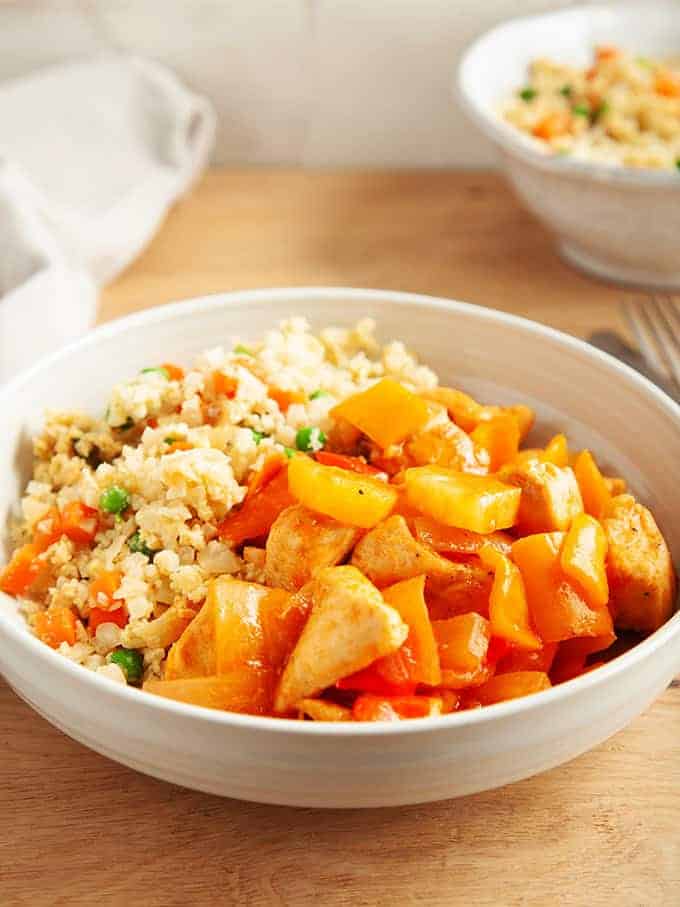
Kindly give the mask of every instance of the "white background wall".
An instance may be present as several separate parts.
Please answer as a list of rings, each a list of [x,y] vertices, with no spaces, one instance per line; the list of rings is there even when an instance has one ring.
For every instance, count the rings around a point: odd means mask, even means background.
[[[0,80],[23,75],[36,67],[74,57],[120,48],[153,57],[175,69],[195,89],[211,97],[220,117],[216,162],[325,165],[482,166],[494,161],[489,147],[451,101],[452,74],[462,49],[475,36],[506,17],[573,5],[567,0],[50,0],[0,0]]]

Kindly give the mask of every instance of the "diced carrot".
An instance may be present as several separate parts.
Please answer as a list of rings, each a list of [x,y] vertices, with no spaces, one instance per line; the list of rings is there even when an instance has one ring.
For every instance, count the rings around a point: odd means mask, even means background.
[[[285,413],[292,404],[298,404],[306,402],[307,397],[302,391],[289,391],[273,386],[268,386],[268,396],[277,403],[281,412]]]
[[[158,420],[154,418],[151,418],[147,419],[147,426],[155,430],[158,426]]]
[[[375,475],[380,474],[381,470],[368,463],[365,458],[339,454],[328,451],[318,451],[315,456],[316,461],[324,465],[329,466],[333,466],[362,474]]]
[[[64,607],[51,607],[46,611],[38,613],[33,620],[33,627],[37,636],[45,643],[53,648],[57,648],[63,641],[72,646],[76,639],[76,617],[71,609]]]
[[[676,73],[665,71],[667,72],[660,72],[656,75],[654,86],[656,93],[669,98],[676,98],[680,97],[680,77]]]
[[[96,578],[91,581],[89,585],[89,595],[92,605],[105,610],[113,608],[114,604],[118,604],[117,600],[114,599],[114,595],[120,586],[121,578],[120,572],[115,570],[109,571],[101,571]]]
[[[617,47],[610,45],[601,45],[595,48],[595,56],[597,61],[600,62],[605,60],[612,59],[620,55],[620,51]]]
[[[288,488],[287,468],[282,468],[265,487],[254,493],[248,495],[239,510],[229,515],[218,527],[219,536],[228,544],[238,545],[248,540],[266,535],[279,514],[287,507],[295,502]]]
[[[111,610],[97,607],[93,607],[90,611],[88,621],[88,628],[91,633],[95,633],[99,625],[105,623],[113,623],[121,628],[125,627],[128,621],[128,613],[126,608],[122,607]]]
[[[554,138],[567,133],[570,131],[571,121],[569,114],[565,112],[561,111],[548,114],[536,123],[532,131],[535,136],[548,141]]]
[[[167,371],[170,380],[174,380],[179,381],[183,379],[185,374],[183,369],[175,364],[169,363],[163,363],[161,367]]]
[[[33,543],[27,543],[15,550],[8,564],[0,573],[0,590],[10,595],[16,596],[21,595],[48,569],[48,563],[37,559],[43,549]]]
[[[168,445],[163,452],[164,454],[168,454],[180,451],[187,451],[193,449],[193,445],[186,441],[177,440]]]
[[[61,537],[63,533],[61,521],[61,516],[57,508],[53,507],[40,519],[36,525],[33,537],[33,542],[39,549],[44,551]]]
[[[64,506],[61,516],[63,533],[73,541],[79,544],[89,544],[94,540],[99,527],[98,512],[94,509],[89,507],[80,501],[71,501]]]
[[[214,370],[212,374],[213,387],[215,394],[225,396],[232,400],[238,390],[238,382],[236,378],[229,376],[218,370]]]

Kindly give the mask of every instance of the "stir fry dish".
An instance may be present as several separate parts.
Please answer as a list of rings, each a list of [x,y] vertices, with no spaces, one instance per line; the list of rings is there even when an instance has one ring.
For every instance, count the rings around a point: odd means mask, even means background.
[[[329,328],[315,335],[303,319],[291,319],[256,342],[208,350],[187,370],[173,363],[151,364],[113,389],[101,418],[74,411],[50,412],[34,444],[34,475],[27,487],[14,528],[15,549],[0,574],[0,590],[17,599],[33,634],[63,656],[116,683],[133,685],[158,696],[212,709],[314,721],[402,721],[482,707],[539,692],[590,672],[663,624],[674,610],[676,580],[668,547],[651,513],[628,492],[624,479],[604,474],[590,450],[572,451],[562,433],[542,447],[526,446],[535,416],[528,406],[480,403],[460,389],[439,385],[436,376],[398,341],[380,347],[368,319],[349,329]]]
[[[537,59],[531,64],[527,83],[503,105],[501,113],[506,120],[539,141],[544,150],[585,160],[606,162],[627,167],[680,171],[680,62],[664,61],[633,55],[611,45],[596,48],[592,64],[585,69],[543,58]]]

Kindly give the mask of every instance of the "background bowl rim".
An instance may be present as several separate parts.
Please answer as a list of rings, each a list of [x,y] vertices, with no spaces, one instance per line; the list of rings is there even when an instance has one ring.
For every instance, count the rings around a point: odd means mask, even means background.
[[[0,643],[15,645],[37,660],[44,660],[60,673],[131,706],[214,725],[256,731],[328,737],[400,736],[466,728],[534,711],[577,697],[583,691],[600,685],[651,656],[680,634],[680,610],[676,612],[664,625],[640,643],[597,670],[537,694],[468,711],[398,723],[318,722],[260,716],[215,710],[179,702],[110,681],[60,655],[10,619],[0,606]],[[197,314],[221,308],[235,308],[255,302],[290,302],[293,296],[302,304],[312,298],[341,302],[348,299],[381,301],[390,305],[422,306],[470,316],[520,329],[535,340],[539,339],[593,360],[655,400],[680,427],[680,406],[647,379],[622,362],[579,339],[548,326],[511,313],[453,299],[393,290],[316,286],[297,287],[291,286],[214,293],[151,307],[104,324],[41,359],[0,387],[0,406],[41,372],[77,355],[80,350],[140,326],[150,326],[192,313]]]
[[[648,16],[651,7],[661,9],[680,20],[680,6],[670,0],[633,0],[624,4],[616,3],[578,4],[557,10],[513,17],[494,26],[475,38],[466,48],[458,63],[453,77],[452,94],[487,137],[504,150],[519,158],[526,164],[558,176],[578,176],[613,185],[624,185],[640,189],[651,188],[680,189],[680,176],[671,171],[626,167],[618,164],[552,155],[542,151],[533,139],[492,111],[487,110],[478,100],[468,81],[467,72],[475,56],[485,51],[485,45],[505,33],[519,30],[528,25],[539,22],[575,19],[601,12],[620,15],[624,12]]]

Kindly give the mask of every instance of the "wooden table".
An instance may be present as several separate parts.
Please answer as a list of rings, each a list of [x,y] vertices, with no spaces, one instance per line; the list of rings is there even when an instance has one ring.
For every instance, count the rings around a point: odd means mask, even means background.
[[[149,779],[95,754],[59,733],[2,686],[0,693],[0,903],[4,905],[263,905],[487,905],[495,907],[547,905],[680,905],[680,689],[671,687],[647,713],[604,745],[565,766],[501,790],[437,804],[387,810],[331,812],[268,807],[218,799]],[[433,172],[320,172],[272,170],[212,171],[190,197],[178,204],[150,248],[102,296],[102,320],[181,297],[246,287],[317,284],[393,288],[456,297],[520,313],[582,336],[598,326],[620,327],[615,306],[622,292],[579,276],[560,261],[543,229],[521,209],[499,178],[490,174]]]

